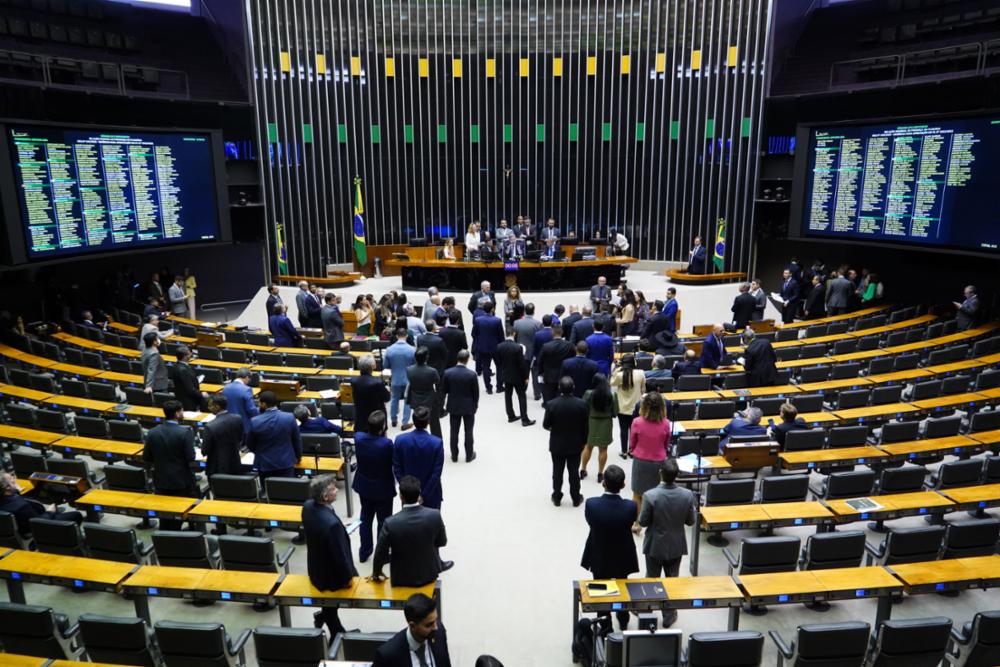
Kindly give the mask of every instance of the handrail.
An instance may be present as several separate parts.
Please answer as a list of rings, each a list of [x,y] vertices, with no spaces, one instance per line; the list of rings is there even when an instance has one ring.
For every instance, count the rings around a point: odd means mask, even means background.
[[[975,47],[977,51],[977,63],[975,69],[962,70],[962,73],[975,74],[984,74],[987,49],[991,45],[1000,45],[1000,39],[993,39],[984,41],[966,42],[897,53],[875,55],[859,58],[836,61],[831,64],[828,91],[838,87],[844,87],[852,84],[835,84],[834,79],[838,69],[854,64],[867,63],[875,64],[881,61],[895,61],[896,75],[892,80],[888,79],[876,83],[886,83],[893,82],[898,83],[906,78],[905,72],[907,61],[924,54],[953,49],[957,51],[965,47]]]

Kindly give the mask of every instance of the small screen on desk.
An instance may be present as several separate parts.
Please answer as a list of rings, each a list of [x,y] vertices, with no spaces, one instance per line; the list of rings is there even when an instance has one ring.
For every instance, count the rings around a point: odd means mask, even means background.
[[[504,264],[504,271],[515,271],[519,270],[519,262],[515,261],[506,261]]]

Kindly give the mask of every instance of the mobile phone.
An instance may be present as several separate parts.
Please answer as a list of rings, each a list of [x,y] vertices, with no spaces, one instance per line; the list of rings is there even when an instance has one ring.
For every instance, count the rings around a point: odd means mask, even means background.
[[[595,591],[607,591],[608,587],[606,583],[595,582],[591,582],[587,584],[588,590]]]

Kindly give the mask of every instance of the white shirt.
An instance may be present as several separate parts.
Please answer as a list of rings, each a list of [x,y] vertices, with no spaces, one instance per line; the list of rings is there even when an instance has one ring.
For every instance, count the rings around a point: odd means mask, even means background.
[[[623,252],[629,250],[629,244],[625,236],[619,233],[620,234],[616,234],[613,244],[616,249]]]
[[[478,251],[480,246],[480,242],[478,234],[474,233],[467,233],[465,237],[465,245],[467,251]]]
[[[410,652],[411,663],[412,667],[421,667],[417,651],[421,645],[412,635],[412,632],[409,628],[406,633],[406,637]],[[424,655],[425,662],[428,667],[434,667],[436,665],[430,645],[426,642],[422,644],[426,647]]]

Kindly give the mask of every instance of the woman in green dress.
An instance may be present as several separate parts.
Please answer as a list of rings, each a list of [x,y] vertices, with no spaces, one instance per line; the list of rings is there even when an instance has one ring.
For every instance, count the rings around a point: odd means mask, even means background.
[[[601,484],[607,460],[607,449],[613,439],[613,423],[618,411],[617,398],[612,391],[606,375],[598,372],[593,378],[590,389],[585,392],[583,398],[589,409],[588,434],[588,439],[582,454],[580,476],[581,480],[587,476],[587,468],[593,449],[598,447],[598,468],[597,481]]]

